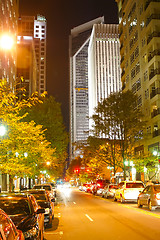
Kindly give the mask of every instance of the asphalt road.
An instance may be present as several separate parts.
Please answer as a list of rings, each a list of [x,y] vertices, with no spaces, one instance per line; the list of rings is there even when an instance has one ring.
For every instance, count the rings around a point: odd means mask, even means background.
[[[53,221],[53,228],[45,230],[45,239],[50,240],[60,240],[58,239],[67,240],[104,240],[108,239],[119,240],[156,240],[160,239],[160,209],[156,209],[155,211],[151,212],[146,208],[139,209],[135,203],[128,203],[122,204],[118,202],[114,202],[112,199],[105,199],[86,193],[82,192],[77,189],[71,189],[71,192],[63,191],[59,192],[57,198],[57,203],[55,207],[55,217]]]

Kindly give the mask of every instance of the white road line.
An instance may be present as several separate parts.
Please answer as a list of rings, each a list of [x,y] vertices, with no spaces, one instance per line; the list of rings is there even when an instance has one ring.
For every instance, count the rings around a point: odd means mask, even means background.
[[[76,204],[76,202],[73,202],[73,204]]]
[[[89,214],[85,214],[85,215],[90,221],[94,221],[93,220],[92,218],[87,215]]]

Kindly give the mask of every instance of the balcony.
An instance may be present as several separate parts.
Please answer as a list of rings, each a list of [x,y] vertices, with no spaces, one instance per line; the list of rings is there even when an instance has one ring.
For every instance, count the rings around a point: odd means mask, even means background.
[[[146,10],[151,2],[160,2],[160,0],[148,0],[145,5],[144,9]]]
[[[160,134],[160,129],[156,130],[153,132],[153,138],[159,136]]]
[[[158,115],[160,114],[160,108],[156,109],[154,109],[151,113],[151,118],[153,118]]]
[[[154,32],[148,36],[147,40],[147,44],[149,44],[150,41],[155,37],[160,37],[160,32],[154,31],[156,32]]]
[[[160,49],[157,49],[155,50],[151,53],[149,54],[148,58],[148,62],[155,56],[160,56]]]
[[[156,19],[154,20],[159,20],[160,18],[160,14],[153,14],[148,18],[147,19],[146,24],[146,28],[148,26],[151,21],[151,20]]]
[[[155,96],[159,94],[160,94],[160,88],[157,88],[153,90],[152,91],[150,95],[150,99],[151,99]]]
[[[158,69],[153,69],[149,76],[149,80],[151,80],[155,75],[160,74],[160,68],[156,68]]]

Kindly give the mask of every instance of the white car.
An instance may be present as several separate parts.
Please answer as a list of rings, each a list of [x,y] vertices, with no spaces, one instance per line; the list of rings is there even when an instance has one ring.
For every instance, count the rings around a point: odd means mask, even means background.
[[[137,200],[139,193],[143,191],[144,187],[144,185],[142,181],[122,181],[122,182],[118,184],[118,189],[116,189],[114,197],[114,201],[120,200],[122,204],[123,203],[126,201],[130,201],[131,202],[133,201],[137,202]]]

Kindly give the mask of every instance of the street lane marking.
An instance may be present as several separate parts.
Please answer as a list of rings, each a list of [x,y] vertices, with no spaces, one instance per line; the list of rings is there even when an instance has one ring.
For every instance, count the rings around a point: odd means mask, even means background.
[[[73,202],[73,204],[76,204],[76,202]]]
[[[93,220],[92,218],[87,215],[89,214],[85,214],[85,215],[90,221],[94,221]]]

